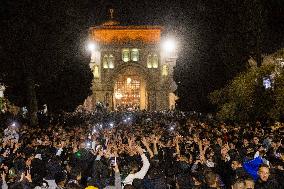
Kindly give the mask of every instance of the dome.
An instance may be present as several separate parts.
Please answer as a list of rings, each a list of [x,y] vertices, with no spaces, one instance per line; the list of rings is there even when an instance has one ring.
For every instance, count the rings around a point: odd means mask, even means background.
[[[107,21],[101,24],[103,26],[113,26],[121,24],[117,21],[115,20],[114,20],[113,16],[114,10],[112,9],[108,10],[110,11],[110,20]]]
[[[110,19],[112,20],[109,20],[101,24],[103,26],[113,26],[121,24],[117,21]]]

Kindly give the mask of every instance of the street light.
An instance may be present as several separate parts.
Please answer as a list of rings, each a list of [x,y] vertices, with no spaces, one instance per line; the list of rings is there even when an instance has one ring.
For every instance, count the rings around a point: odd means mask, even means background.
[[[96,50],[97,47],[95,43],[93,42],[89,42],[87,46],[87,47],[90,52],[94,52],[92,51]]]
[[[168,38],[170,39],[166,39],[162,44],[163,51],[167,53],[173,53],[176,49],[176,43],[174,39]]]
[[[4,96],[5,87],[3,83],[2,85],[0,82],[0,98],[3,98]]]

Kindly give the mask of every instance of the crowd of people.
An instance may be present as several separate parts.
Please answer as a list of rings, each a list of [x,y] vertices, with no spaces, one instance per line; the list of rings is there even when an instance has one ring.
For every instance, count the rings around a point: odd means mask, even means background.
[[[128,112],[94,113],[87,116],[89,119],[79,124],[70,124],[67,119],[57,124],[51,122],[46,126],[31,127],[27,124],[9,120],[5,125],[1,125],[0,162],[1,181],[2,189],[40,189],[44,188],[53,189],[93,189],[97,188],[136,189],[162,189],[166,188],[189,189],[225,188],[242,189],[261,189],[268,188],[279,189],[284,188],[284,146],[282,142],[284,127],[282,123],[265,124],[258,122],[254,124],[239,124],[218,122],[212,117],[201,117],[200,114],[168,111],[160,112],[135,111],[137,112]]]

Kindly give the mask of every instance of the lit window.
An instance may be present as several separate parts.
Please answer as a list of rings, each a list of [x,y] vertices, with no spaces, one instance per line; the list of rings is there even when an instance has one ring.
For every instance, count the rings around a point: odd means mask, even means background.
[[[147,58],[147,68],[158,68],[158,55],[156,54],[149,54]]]
[[[129,62],[130,60],[130,54],[129,49],[123,49],[122,52],[122,60],[125,62]]]
[[[158,57],[155,53],[152,57],[152,67],[154,68],[158,68]]]
[[[152,68],[152,55],[148,55],[147,60],[147,68]]]
[[[103,60],[103,68],[108,68],[108,55],[104,55]]]
[[[103,58],[102,65],[103,63],[103,68],[106,69],[108,68],[113,69],[114,67],[114,56],[111,54],[107,55],[109,54],[105,54]]]
[[[169,69],[167,65],[163,65],[162,70],[162,76],[167,76],[168,74],[168,69]]]
[[[108,60],[108,67],[111,69],[115,68],[114,67],[114,56],[111,54],[110,53]]]
[[[93,72],[94,78],[99,78],[99,66],[97,65],[96,64],[93,68]]]
[[[91,57],[91,63],[95,63],[96,57],[96,56],[95,52],[92,52]]]
[[[139,53],[138,49],[134,48],[136,49],[132,49],[131,52],[131,60],[134,61],[139,61]]]

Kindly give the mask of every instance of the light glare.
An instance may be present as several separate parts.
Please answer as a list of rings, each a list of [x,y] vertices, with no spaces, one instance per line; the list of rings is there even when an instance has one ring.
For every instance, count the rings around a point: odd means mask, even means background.
[[[174,52],[174,51],[176,48],[176,44],[174,40],[172,39],[166,39],[168,40],[164,41],[163,46],[162,46],[164,51],[167,52]]]
[[[95,43],[91,42],[89,42],[88,46],[88,50],[92,52],[93,51],[97,48],[96,47]]]

